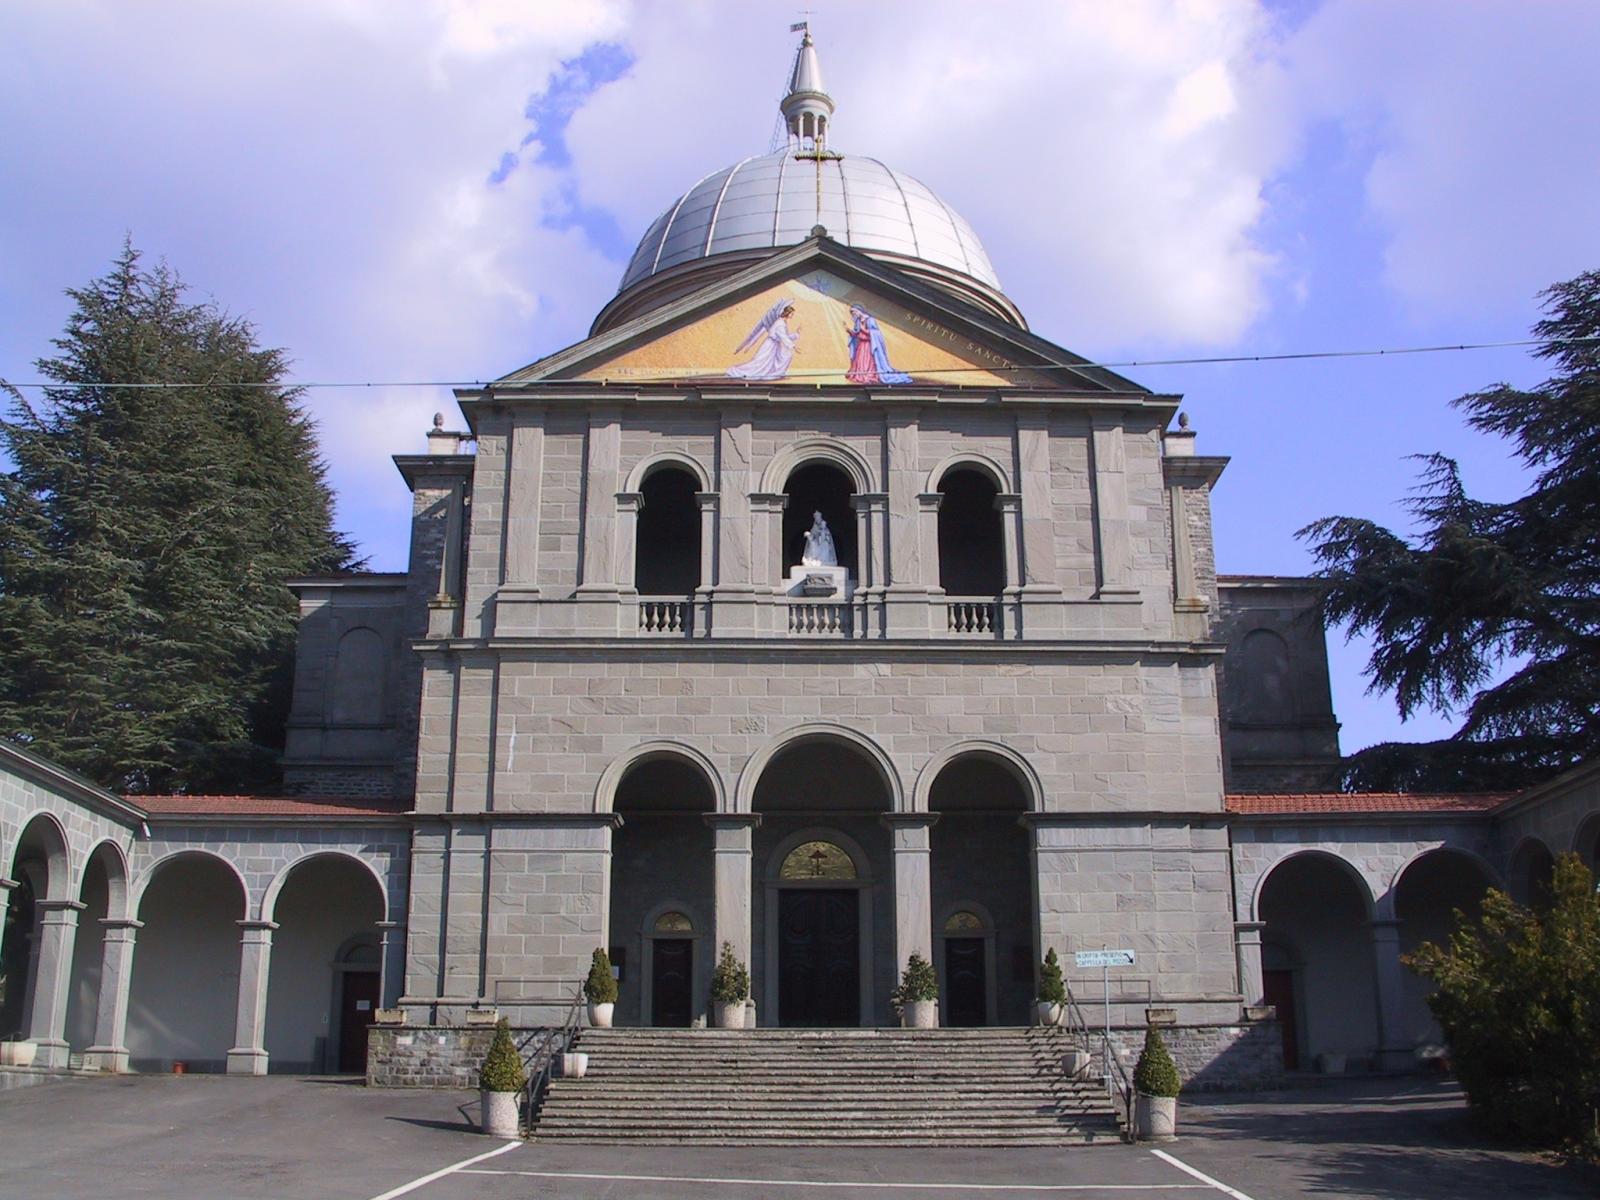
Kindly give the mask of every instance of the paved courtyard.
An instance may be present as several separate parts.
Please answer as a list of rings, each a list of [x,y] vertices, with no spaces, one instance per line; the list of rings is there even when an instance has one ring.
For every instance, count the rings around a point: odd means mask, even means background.
[[[477,1102],[473,1094],[368,1090],[346,1080],[154,1076],[72,1081],[0,1093],[0,1198],[218,1200],[400,1200],[481,1200],[769,1197],[954,1197],[1203,1200],[1207,1195],[1247,1200],[1359,1197],[1377,1200],[1594,1197],[1600,1190],[1600,1175],[1585,1168],[1562,1167],[1539,1157],[1486,1147],[1472,1137],[1458,1092],[1441,1081],[1351,1081],[1284,1094],[1199,1099],[1184,1106],[1185,1138],[1167,1146],[988,1151],[618,1149],[490,1142],[466,1128]]]

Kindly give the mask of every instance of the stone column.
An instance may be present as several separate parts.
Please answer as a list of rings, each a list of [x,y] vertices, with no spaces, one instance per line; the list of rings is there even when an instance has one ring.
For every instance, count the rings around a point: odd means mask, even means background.
[[[279,927],[274,921],[242,920],[237,922],[242,931],[236,1019],[235,1044],[227,1053],[227,1074],[266,1075],[269,1056],[263,1045],[273,932]]]
[[[622,591],[634,590],[636,585],[636,555],[638,515],[643,505],[642,492],[617,492],[614,497],[616,506],[615,558],[613,576]]]
[[[79,913],[87,906],[78,901],[39,899],[34,903],[39,920],[37,941],[38,954],[32,987],[32,1001],[28,1024],[29,1038],[37,1044],[36,1065],[49,1069],[65,1069],[68,1064],[69,1046],[64,1037],[66,1011]]]
[[[406,927],[403,922],[381,921],[376,926],[380,933],[380,982],[378,1007],[391,1008],[398,1004],[404,979],[404,963],[406,947]]]
[[[1234,922],[1236,957],[1239,986],[1245,1008],[1264,1004],[1264,982],[1262,962],[1262,932],[1265,927],[1265,922]]]
[[[920,551],[917,561],[919,572],[917,582],[930,590],[940,589],[940,563],[938,529],[938,513],[944,497],[942,493],[919,493],[915,498],[919,508],[917,528]]]
[[[84,1069],[121,1073],[129,1071],[129,1051],[125,1044],[126,1021],[131,984],[136,935],[144,923],[138,920],[107,918],[100,921],[104,931],[101,975],[97,1009],[94,1043],[84,1053]]]
[[[1003,637],[1009,639],[1021,637],[1021,597],[1023,593],[1020,554],[1021,495],[1016,493],[1000,493],[995,496],[994,507],[1000,512],[1004,545],[1005,578],[1006,584],[1001,601],[999,620]]]
[[[752,859],[753,831],[762,821],[758,814],[736,814],[719,813],[705,815],[704,819],[714,832],[714,933],[713,960],[719,956],[723,942],[731,944],[737,958],[748,966],[752,964]]]
[[[507,495],[505,519],[505,556],[502,576],[505,587],[527,596],[538,596],[538,562],[544,428],[541,414],[519,414],[518,423],[511,431],[507,467]]]
[[[1095,415],[1091,434],[1092,490],[1098,553],[1098,596],[1110,596],[1137,594],[1133,577],[1132,554],[1124,431],[1117,414]]]
[[[917,494],[921,483],[918,415],[916,410],[890,410],[886,415],[886,445],[888,468],[888,538],[890,555],[888,582],[893,589],[916,588],[923,584],[920,557],[925,551],[919,532],[920,519],[917,508]]]
[[[616,498],[621,452],[620,413],[596,409],[590,413],[584,476],[584,518],[580,550],[581,580],[577,592],[603,598],[616,593],[615,562],[615,542],[617,529]]]
[[[1054,592],[1059,590],[1055,545],[1055,518],[1050,461],[1048,414],[1036,411],[1020,411],[1017,417],[1019,488],[1023,498],[1019,518],[1022,546],[1021,576],[1012,578],[1010,582],[1035,590]]]
[[[715,586],[717,524],[720,494],[716,492],[695,492],[695,498],[700,514],[700,562],[698,590],[703,592],[711,590]]]
[[[1381,918],[1371,923],[1375,959],[1379,1034],[1379,1045],[1376,1066],[1381,1070],[1400,1070],[1413,1066],[1415,1062],[1412,1047],[1407,1044],[1404,1017],[1403,981],[1405,968],[1400,960],[1399,934],[1400,921]]]
[[[931,894],[931,829],[938,819],[937,813],[898,813],[885,815],[882,819],[892,832],[895,903],[895,971],[897,982],[911,954],[917,953],[932,963]]]

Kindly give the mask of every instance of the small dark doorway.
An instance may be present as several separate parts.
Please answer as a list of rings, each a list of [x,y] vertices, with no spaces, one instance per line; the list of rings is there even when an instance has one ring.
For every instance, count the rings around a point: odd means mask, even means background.
[[[948,595],[994,597],[1003,590],[1006,584],[1002,516],[995,506],[998,491],[991,479],[977,470],[958,468],[947,473],[938,485],[943,498],[938,511],[939,584]]]
[[[860,1024],[858,892],[851,889],[784,889],[779,891],[779,1019],[783,1026],[826,1027],[852,1027]]]
[[[693,939],[655,938],[652,946],[651,991],[651,1025],[659,1027],[689,1027],[692,1017]]]
[[[987,1024],[985,939],[981,938],[951,937],[944,941],[946,978],[945,1025],[964,1027],[982,1026]]]
[[[1294,972],[1288,969],[1266,969],[1263,973],[1264,1002],[1275,1007],[1282,1035],[1283,1045],[1283,1062],[1286,1070],[1299,1070],[1299,1051],[1295,1001]]]
[[[636,527],[635,585],[640,595],[684,597],[694,592],[700,582],[701,530],[696,479],[685,471],[667,467],[652,473],[641,486],[641,506]]]
[[[342,973],[338,1070],[344,1073],[366,1074],[368,1031],[374,1019],[375,1011],[379,1003],[379,973],[374,971],[347,971]]]

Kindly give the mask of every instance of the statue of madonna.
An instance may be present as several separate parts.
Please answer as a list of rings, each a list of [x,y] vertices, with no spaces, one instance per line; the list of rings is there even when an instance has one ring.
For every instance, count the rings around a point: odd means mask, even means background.
[[[828,526],[821,513],[814,511],[811,529],[806,533],[801,565],[806,567],[837,566],[838,562],[836,547]]]

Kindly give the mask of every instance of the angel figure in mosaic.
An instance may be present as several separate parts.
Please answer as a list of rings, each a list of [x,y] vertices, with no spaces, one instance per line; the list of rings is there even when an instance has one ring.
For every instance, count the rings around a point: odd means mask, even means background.
[[[727,369],[726,374],[733,378],[751,380],[777,380],[786,377],[795,354],[799,339],[799,329],[791,329],[789,322],[796,312],[793,303],[787,297],[775,303],[752,329],[734,354],[742,353],[754,346],[756,350],[751,358]]]

